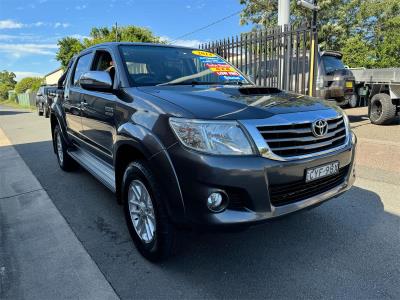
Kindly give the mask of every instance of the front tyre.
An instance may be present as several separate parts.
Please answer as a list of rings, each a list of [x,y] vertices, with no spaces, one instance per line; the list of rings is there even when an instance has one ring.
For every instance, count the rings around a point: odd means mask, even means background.
[[[44,105],[44,110],[43,115],[44,113],[45,118],[49,118],[50,114],[49,111],[49,107],[46,105]]]
[[[36,107],[37,107],[37,112],[38,116],[42,116],[43,115],[43,111],[40,110],[40,106],[38,103]]]
[[[358,106],[358,99],[357,94],[353,94],[349,99],[349,103],[348,104],[350,108],[354,108]]]
[[[54,129],[53,142],[55,146],[56,153],[58,162],[61,169],[65,171],[70,171],[74,169],[76,165],[75,161],[71,158],[67,151],[67,145],[65,142],[63,137],[59,126],[57,125]]]
[[[167,215],[164,204],[166,200],[165,195],[161,190],[152,173],[145,161],[136,161],[129,164],[124,173],[122,185],[122,197],[126,222],[132,239],[139,252],[146,258],[151,261],[159,261],[168,258],[173,252],[175,247],[176,231],[174,227],[170,222]]]

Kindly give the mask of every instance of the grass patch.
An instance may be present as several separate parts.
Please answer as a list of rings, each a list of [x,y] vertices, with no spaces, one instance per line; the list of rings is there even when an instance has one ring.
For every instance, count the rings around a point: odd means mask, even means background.
[[[29,106],[31,105],[25,106],[27,105],[21,105],[17,103],[12,100],[6,100],[0,99],[0,105],[8,106],[9,107],[21,109],[21,108],[26,109],[28,109],[32,111],[36,110],[36,107],[34,106]]]

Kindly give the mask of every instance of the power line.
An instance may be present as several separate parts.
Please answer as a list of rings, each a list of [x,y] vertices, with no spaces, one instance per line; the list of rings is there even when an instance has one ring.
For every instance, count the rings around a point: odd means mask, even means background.
[[[213,22],[207,25],[190,32],[185,34],[178,37],[177,37],[168,43],[169,44],[171,44],[175,42],[180,39],[198,32],[208,28],[223,21],[241,13],[241,10],[227,16]]]

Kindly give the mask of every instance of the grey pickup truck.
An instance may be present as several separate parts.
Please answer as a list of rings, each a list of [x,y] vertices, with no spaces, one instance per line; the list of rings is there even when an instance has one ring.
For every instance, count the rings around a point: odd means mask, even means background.
[[[329,102],[283,91],[273,88],[257,87],[239,71],[220,57],[212,53],[195,49],[142,43],[105,43],[86,49],[72,60],[62,82],[62,92],[56,97],[51,110],[51,126],[54,150],[61,168],[70,172],[78,163],[116,194],[117,201],[123,205],[127,225],[134,243],[142,255],[153,261],[164,259],[172,254],[179,229],[190,227],[212,228],[248,226],[318,205],[347,191],[355,180],[354,162],[356,138],[350,128],[348,119],[341,109]]]

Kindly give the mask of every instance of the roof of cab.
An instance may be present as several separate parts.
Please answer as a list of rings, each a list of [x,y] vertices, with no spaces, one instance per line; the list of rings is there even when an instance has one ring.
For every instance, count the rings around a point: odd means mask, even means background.
[[[86,49],[84,50],[95,49],[101,47],[107,46],[110,47],[116,47],[122,45],[145,46],[154,46],[158,47],[175,48],[180,48],[191,49],[196,49],[198,48],[182,46],[166,44],[153,43],[133,42],[105,42],[107,43],[103,43],[97,44]]]

